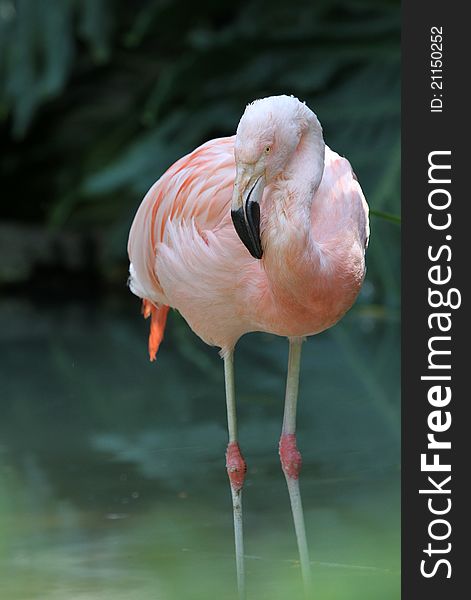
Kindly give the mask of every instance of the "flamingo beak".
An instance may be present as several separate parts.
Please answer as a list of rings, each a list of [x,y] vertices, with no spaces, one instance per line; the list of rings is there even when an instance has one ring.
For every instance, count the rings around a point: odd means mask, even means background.
[[[231,209],[231,216],[236,231],[243,244],[254,258],[261,259],[263,255],[260,234],[260,202],[262,198],[265,185],[265,178],[264,173],[257,174],[252,166],[249,168],[243,168],[239,174],[239,169],[235,180]]]

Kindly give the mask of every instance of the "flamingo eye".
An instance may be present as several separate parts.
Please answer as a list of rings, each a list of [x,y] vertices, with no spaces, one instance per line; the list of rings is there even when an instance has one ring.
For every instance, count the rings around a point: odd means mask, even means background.
[[[265,148],[265,152],[266,154],[270,153],[271,149],[271,147],[270,146],[266,146]]]

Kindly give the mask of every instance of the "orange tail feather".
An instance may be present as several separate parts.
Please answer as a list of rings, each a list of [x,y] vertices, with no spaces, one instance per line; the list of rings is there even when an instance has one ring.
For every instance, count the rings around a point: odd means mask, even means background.
[[[150,360],[154,362],[158,350],[164,336],[164,332],[169,308],[169,306],[162,306],[158,308],[153,305],[152,303],[147,300],[143,300],[142,311],[145,318],[151,317],[150,333],[148,347]]]

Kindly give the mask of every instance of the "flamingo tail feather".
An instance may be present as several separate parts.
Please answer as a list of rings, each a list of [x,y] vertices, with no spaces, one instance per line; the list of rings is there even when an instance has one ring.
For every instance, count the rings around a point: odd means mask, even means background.
[[[163,340],[167,317],[169,310],[169,306],[156,307],[149,300],[143,300],[142,311],[144,318],[151,317],[150,332],[148,346],[150,361],[154,361],[156,357],[157,352],[162,341]]]

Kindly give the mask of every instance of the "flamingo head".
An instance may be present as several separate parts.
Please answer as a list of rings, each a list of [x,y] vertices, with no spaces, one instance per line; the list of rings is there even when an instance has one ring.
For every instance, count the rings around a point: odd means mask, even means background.
[[[254,258],[261,259],[263,255],[260,232],[260,203],[265,187],[281,176],[287,171],[305,132],[312,128],[322,141],[322,130],[316,116],[306,105],[292,96],[281,95],[260,99],[248,105],[238,125],[235,142],[236,175],[232,197],[231,214],[235,229],[243,243]]]

